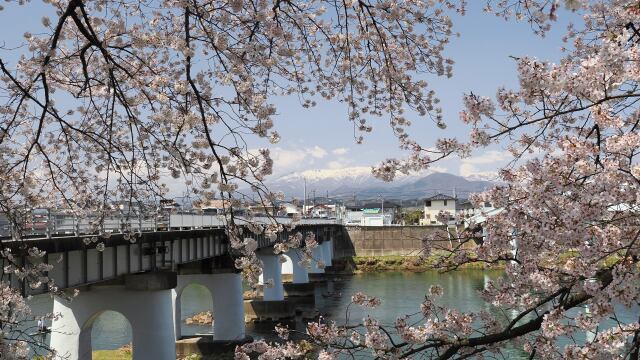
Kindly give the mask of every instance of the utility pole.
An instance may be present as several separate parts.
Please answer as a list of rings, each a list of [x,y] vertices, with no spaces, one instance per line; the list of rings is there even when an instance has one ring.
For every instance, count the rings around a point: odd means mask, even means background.
[[[306,177],[303,177],[304,181],[304,193],[303,210],[303,217],[306,217],[307,196],[307,190]]]

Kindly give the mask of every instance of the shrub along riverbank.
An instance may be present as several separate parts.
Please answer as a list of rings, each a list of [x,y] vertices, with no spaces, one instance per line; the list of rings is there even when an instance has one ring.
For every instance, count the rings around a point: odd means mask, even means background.
[[[426,259],[416,256],[358,256],[348,257],[334,261],[334,267],[337,273],[352,274],[391,271],[398,271],[421,272],[432,270],[435,263],[442,259],[447,253],[436,253]],[[478,269],[499,270],[505,268],[505,262],[490,264],[479,262],[465,264],[457,268],[461,270],[468,269]],[[561,266],[571,259],[577,256],[577,252],[572,251],[561,255],[553,262],[549,262],[549,266]],[[602,268],[609,268],[620,259],[620,254],[612,254],[601,261]],[[473,253],[469,251],[469,255],[473,257]]]
[[[335,261],[335,266],[337,271],[343,273],[364,273],[390,271],[400,271],[421,272],[433,270],[433,265],[445,254],[435,254],[426,259],[416,256],[355,256],[345,258]],[[495,264],[490,266],[483,263],[471,263],[460,267],[460,269],[500,269],[504,268],[504,264]]]

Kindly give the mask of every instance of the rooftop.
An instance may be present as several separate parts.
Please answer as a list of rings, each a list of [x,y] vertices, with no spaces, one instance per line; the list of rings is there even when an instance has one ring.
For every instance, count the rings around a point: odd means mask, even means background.
[[[434,195],[425,199],[426,201],[443,200],[456,200],[456,198],[446,195],[440,193],[435,195]]]

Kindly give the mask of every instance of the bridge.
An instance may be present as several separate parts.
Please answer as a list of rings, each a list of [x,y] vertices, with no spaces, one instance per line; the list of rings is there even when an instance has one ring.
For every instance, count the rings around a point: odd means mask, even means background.
[[[157,227],[141,226],[133,240],[129,236],[114,229],[105,237],[82,232],[83,228],[74,225],[71,235],[64,231],[47,231],[42,235],[34,234],[18,241],[10,237],[1,238],[3,248],[11,248],[21,266],[43,262],[54,266],[48,275],[60,289],[80,290],[79,295],[71,300],[58,296],[54,298],[53,313],[63,315],[52,320],[50,346],[65,358],[88,360],[92,357],[91,334],[92,324],[101,313],[108,310],[120,312],[130,321],[133,334],[133,359],[176,359],[176,343],[181,342],[180,322],[182,318],[180,300],[182,291],[191,284],[200,284],[212,293],[214,317],[212,343],[230,345],[246,341],[245,327],[246,307],[241,276],[234,267],[223,222],[213,221],[211,216],[190,215],[186,220],[184,214],[180,220],[171,218],[170,226]],[[263,235],[251,236],[258,241],[258,255],[263,264],[263,279],[269,279],[269,286],[264,286],[262,299],[248,306],[252,313],[272,309],[291,309],[285,298],[285,293],[292,295],[309,288],[310,275],[324,273],[319,261],[331,266],[333,256],[333,238],[339,234],[339,226],[333,219],[302,219],[292,232],[313,232],[319,244],[313,251],[313,260],[310,267],[299,266],[300,254],[293,249],[285,254],[289,260],[283,265],[273,250],[273,245],[291,234],[285,230],[272,240]],[[47,284],[33,288],[13,273],[0,274],[25,296],[48,292]],[[30,256],[28,249],[34,247],[46,251],[45,257]],[[292,276],[292,283],[283,284],[283,270]],[[98,242],[105,244],[101,252],[95,247]],[[290,218],[279,218],[282,223],[291,222]],[[265,222],[269,219],[256,218],[255,222]],[[7,263],[2,263],[1,272]]]

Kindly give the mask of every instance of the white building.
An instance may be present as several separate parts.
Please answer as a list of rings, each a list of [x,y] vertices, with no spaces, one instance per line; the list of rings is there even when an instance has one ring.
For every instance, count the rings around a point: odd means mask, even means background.
[[[442,211],[449,213],[451,219],[453,219],[456,213],[456,199],[450,196],[442,194],[438,194],[431,197],[425,199],[424,204],[424,218],[420,220],[420,225],[445,225],[440,222],[437,219],[438,214]]]
[[[456,212],[460,217],[465,219],[488,212],[494,209],[494,208],[490,202],[484,202],[479,206],[475,206],[467,199],[459,199],[456,208]]]
[[[284,202],[280,204],[279,205],[280,208],[277,214],[279,216],[285,216],[292,217],[302,214],[300,209],[296,204]]]
[[[363,219],[363,213],[361,209],[347,209],[345,213],[345,216],[342,220],[344,224],[349,225],[362,225]]]
[[[302,214],[309,217],[317,217],[343,220],[346,215],[346,209],[342,202],[333,198],[321,197],[317,197],[315,198],[307,199],[306,204],[302,206]]]
[[[379,209],[363,209],[361,225],[366,226],[380,226],[391,225],[392,221],[392,215],[388,213],[384,213]]]
[[[309,208],[308,213],[312,218],[326,218],[335,217],[333,209],[327,205],[321,204],[320,204]]]

